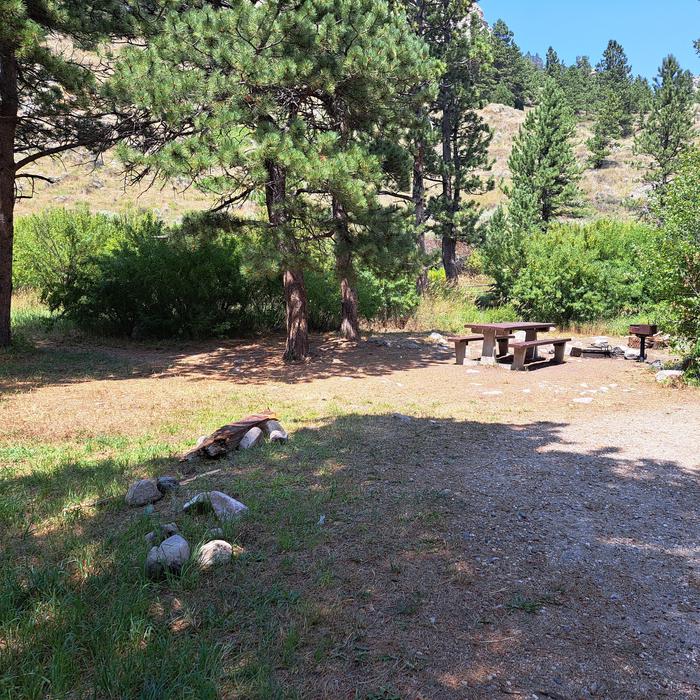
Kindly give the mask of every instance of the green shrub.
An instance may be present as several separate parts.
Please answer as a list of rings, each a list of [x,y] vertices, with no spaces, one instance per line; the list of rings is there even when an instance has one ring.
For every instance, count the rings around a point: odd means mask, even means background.
[[[54,295],[54,303],[80,327],[107,333],[140,337],[199,337],[228,335],[244,326],[248,292],[240,272],[240,258],[236,242],[230,237],[201,236],[168,229],[151,215],[121,219],[124,240],[114,249],[95,256],[89,260],[73,284],[65,287],[60,295]]]
[[[118,241],[119,229],[115,218],[106,215],[90,213],[86,206],[74,209],[56,208],[39,214],[18,218],[15,224],[15,236],[13,266],[13,285],[15,289],[30,288],[40,289],[43,300],[51,305],[52,295],[74,283],[81,269],[91,257],[108,249]]]
[[[661,306],[662,314],[659,320],[676,338],[679,346],[686,358],[687,376],[695,381],[700,381],[700,151],[695,151],[685,158],[678,176],[663,193],[663,203],[655,205],[656,213],[663,224],[655,246],[648,249],[645,261],[652,293]]]
[[[562,323],[574,321],[589,321],[638,312],[645,304],[643,268],[641,262],[642,252],[654,237],[653,230],[641,225],[618,222],[599,221],[586,225],[558,224],[549,228],[547,232],[536,232],[525,240],[524,262],[511,291],[511,297],[517,309],[524,317]]]

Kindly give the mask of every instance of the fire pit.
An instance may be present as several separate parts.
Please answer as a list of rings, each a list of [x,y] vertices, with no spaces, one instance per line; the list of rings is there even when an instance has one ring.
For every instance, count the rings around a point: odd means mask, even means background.
[[[657,332],[657,326],[649,324],[640,324],[638,325],[631,325],[629,331],[631,335],[637,336],[640,340],[640,347],[639,360],[637,361],[644,362],[646,359],[646,341],[647,337],[654,336]]]

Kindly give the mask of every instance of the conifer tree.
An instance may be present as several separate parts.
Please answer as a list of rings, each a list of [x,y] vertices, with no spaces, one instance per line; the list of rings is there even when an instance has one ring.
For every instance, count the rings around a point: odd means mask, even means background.
[[[293,6],[281,0],[267,0],[257,3],[245,1],[232,6],[205,7],[167,16],[162,32],[143,50],[126,51],[111,87],[116,98],[136,105],[135,126],[146,116],[148,126],[132,136],[123,155],[139,177],[151,173],[167,177],[187,177],[202,190],[219,196],[219,208],[229,210],[255,197],[264,196],[266,217],[247,221],[271,239],[271,254],[279,261],[284,285],[287,333],[285,361],[303,360],[308,353],[308,315],[304,271],[309,262],[309,246],[339,232],[322,197],[329,194],[335,201],[336,222],[347,222],[344,211],[373,196],[375,162],[348,133],[359,113],[379,109],[410,81],[420,82],[431,63],[425,45],[407,30],[405,18],[381,0],[305,0]]]
[[[621,136],[620,124],[623,107],[619,96],[614,91],[609,91],[600,99],[593,131],[593,137],[586,142],[591,152],[589,160],[590,165],[595,169],[601,168],[605,160],[615,145],[615,141]]]
[[[637,150],[651,158],[653,165],[648,175],[648,180],[658,191],[659,196],[663,199],[663,191],[676,173],[683,155],[692,149],[695,134],[694,123],[696,110],[694,98],[692,73],[682,69],[674,56],[670,55],[664,58],[654,83],[654,90],[649,117],[636,141]]]
[[[538,106],[529,113],[515,141],[509,161],[512,183],[508,191],[510,200],[509,215],[512,219],[521,220],[526,227],[532,223],[544,228],[555,217],[575,211],[579,207],[580,193],[577,184],[580,174],[573,150],[572,139],[575,129],[573,116],[562,91],[552,79],[547,79]]]
[[[554,79],[560,85],[565,68],[554,48],[550,46],[547,51],[545,63],[545,72],[548,77]]]
[[[622,109],[620,115],[620,128],[623,136],[627,138],[632,132],[634,116],[634,109],[632,87],[632,70],[623,47],[616,40],[610,40],[597,67],[597,75],[601,94],[606,95],[610,92],[615,92],[621,101]]]
[[[127,39],[140,33],[147,8],[157,9],[155,2],[142,4],[125,0],[92,0],[88,8],[79,0],[54,0],[50,2],[27,2],[20,0],[4,0],[0,5],[0,346],[8,345],[11,339],[10,318],[12,283],[13,220],[16,199],[30,197],[35,183],[49,180],[41,171],[40,159],[55,156],[78,147],[99,149],[112,143],[118,124],[117,115],[109,115],[99,96],[99,84],[108,67],[93,55],[88,61],[80,52],[92,52],[101,41],[116,37]]]
[[[515,41],[513,33],[504,21],[499,19],[494,24],[491,31],[491,46],[492,58],[490,71],[487,79],[490,84],[487,97],[489,101],[508,105],[523,110],[530,96],[530,74],[531,70],[526,59]]]

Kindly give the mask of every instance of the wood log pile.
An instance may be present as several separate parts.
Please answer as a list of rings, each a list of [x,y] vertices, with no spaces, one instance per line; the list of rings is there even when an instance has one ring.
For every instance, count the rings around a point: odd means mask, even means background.
[[[277,415],[269,410],[260,413],[250,415],[238,421],[221,427],[208,436],[202,436],[194,447],[182,455],[180,462],[191,461],[198,458],[216,459],[236,449],[247,449],[261,444],[266,437],[272,442],[284,442],[288,441],[288,435],[277,419]]]

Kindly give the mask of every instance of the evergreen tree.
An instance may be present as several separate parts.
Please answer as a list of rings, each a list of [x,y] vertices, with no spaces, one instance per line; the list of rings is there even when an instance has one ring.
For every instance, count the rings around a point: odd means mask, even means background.
[[[547,79],[538,106],[529,113],[515,141],[509,161],[512,183],[508,191],[510,200],[509,217],[523,226],[536,225],[544,228],[555,217],[572,212],[578,208],[580,201],[580,192],[577,184],[580,174],[571,142],[575,129],[573,116],[562,91],[552,79]]]
[[[464,196],[492,188],[492,183],[477,176],[475,171],[488,165],[488,146],[491,136],[483,120],[475,111],[483,102],[485,74],[489,66],[488,53],[490,38],[483,23],[474,11],[474,0],[418,0],[407,5],[416,29],[429,45],[432,56],[442,62],[444,71],[440,77],[437,98],[423,116],[425,129],[418,142],[414,164],[413,198],[416,212],[424,212],[421,231],[428,227],[442,237],[442,260],[448,279],[453,280],[457,277],[456,252],[457,241],[474,237],[478,211],[473,200],[465,200]],[[441,193],[426,200],[424,179],[441,182]]]
[[[577,58],[576,64],[566,68],[562,76],[560,84],[565,93],[569,105],[576,114],[586,114],[594,109],[596,98],[596,90],[594,72],[587,56]]]
[[[622,108],[620,115],[620,129],[624,137],[631,135],[634,116],[634,108],[632,88],[632,71],[626,54],[622,46],[616,40],[610,40],[604,52],[602,59],[597,66],[598,83],[601,95],[606,95],[612,92],[616,93],[621,102]]]
[[[561,61],[556,51],[550,46],[547,51],[545,63],[545,72],[548,77],[554,79],[559,85],[561,82],[565,68],[564,64]]]
[[[490,85],[487,94],[487,101],[508,105],[523,110],[531,95],[531,76],[532,68],[528,63],[514,39],[514,35],[505,22],[499,19],[494,24],[491,31],[491,47],[492,59],[489,74],[486,78]]]
[[[336,235],[339,258],[352,243],[349,233],[352,211],[372,204],[379,170],[379,160],[369,155],[367,143],[351,132],[368,128],[361,114],[388,108],[409,83],[421,83],[434,67],[424,44],[407,29],[405,17],[380,0],[305,0],[293,6],[282,0],[244,1],[232,6],[203,7],[167,16],[162,32],[144,49],[125,50],[112,86],[113,94],[126,104],[135,104],[134,133],[122,153],[138,177],[149,172],[167,177],[188,177],[200,190],[219,196],[219,209],[231,209],[253,198],[264,197],[266,217],[245,222],[258,228],[271,239],[271,255],[278,260],[282,273],[286,310],[287,339],[285,361],[303,360],[308,353],[308,312],[304,275],[314,244]],[[333,199],[332,219],[324,195]],[[352,273],[350,260],[338,274]]]
[[[54,0],[50,2],[28,2],[21,0],[4,0],[0,5],[0,346],[9,345],[11,337],[10,320],[14,207],[16,198],[30,197],[35,183],[49,180],[38,168],[40,159],[80,147],[100,149],[112,143],[118,124],[115,114],[110,118],[99,96],[99,83],[106,67],[97,60],[85,59],[79,52],[92,52],[102,40],[133,37],[141,31],[141,22],[150,3],[142,4],[128,0],[94,0],[89,3],[89,11],[81,0]]]
[[[692,148],[695,135],[694,123],[696,110],[694,98],[692,73],[682,69],[674,56],[668,55],[663,61],[658,74],[654,81],[654,90],[649,117],[636,141],[637,150],[651,158],[653,165],[647,179],[659,192],[660,197],[677,170],[682,156]]]
[[[615,145],[615,141],[621,136],[620,120],[621,122],[622,103],[617,93],[610,91],[599,101],[593,132],[593,136],[587,143],[591,153],[589,163],[595,170],[601,167]]]

